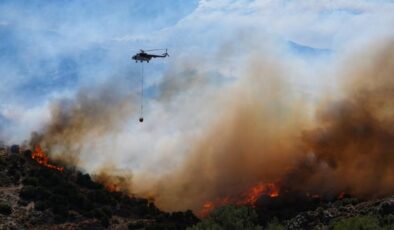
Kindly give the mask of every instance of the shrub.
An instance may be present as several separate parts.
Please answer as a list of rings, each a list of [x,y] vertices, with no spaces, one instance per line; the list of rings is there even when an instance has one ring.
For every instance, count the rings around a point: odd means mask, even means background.
[[[11,204],[9,204],[5,202],[1,202],[0,205],[0,214],[6,215],[10,215],[12,213],[12,209],[10,205]]]
[[[12,166],[10,167],[18,167],[18,164],[20,160],[20,156],[17,154],[12,154],[8,156],[8,164]]]
[[[104,212],[106,216],[111,217],[112,216],[112,212],[110,207],[109,206],[106,206],[102,207],[102,209],[103,213]]]
[[[23,154],[25,157],[30,159],[32,155],[32,151],[30,150],[25,150],[23,153]]]
[[[109,226],[109,221],[108,217],[102,217],[100,220],[101,225],[105,227],[106,228],[110,227]]]
[[[78,171],[77,178],[77,184],[81,185],[83,187],[90,189],[98,189],[105,188],[100,184],[96,183],[92,181],[90,176],[88,175],[90,174],[83,174],[79,172]]]
[[[29,177],[25,178],[22,182],[24,185],[28,185],[37,186],[39,184],[39,180],[35,177]]]
[[[146,224],[143,223],[145,222],[138,221],[137,222],[133,222],[128,224],[128,228],[129,230],[140,229],[144,228]]]
[[[69,208],[68,200],[65,197],[57,195],[58,194],[51,194],[50,199],[49,197],[49,202],[51,205],[52,209],[55,214],[58,214],[66,217],[68,212]]]
[[[67,218],[68,216],[68,208],[64,206],[60,205],[54,205],[52,208],[52,210],[54,214],[59,216],[58,221],[61,222]]]
[[[77,195],[76,193],[75,199],[72,200],[74,207],[78,210],[84,210],[88,211],[92,209],[94,207],[94,203],[83,195],[84,194],[79,193]]]
[[[99,209],[95,209],[93,212],[94,217],[98,219],[102,219],[100,218],[106,217],[106,215],[102,210],[98,208]]]
[[[376,217],[370,216],[356,216],[358,217],[354,217],[343,219],[342,219],[334,223],[333,222],[332,229],[335,230],[375,230],[382,229],[379,225],[378,219]]]
[[[19,145],[12,145],[10,149],[10,152],[14,154],[16,154],[20,153],[20,149]]]
[[[30,186],[25,186],[21,189],[20,196],[23,199],[27,200],[31,200],[35,199],[37,194],[36,193],[36,188],[33,186],[28,185]]]
[[[253,209],[244,206],[240,207],[232,206],[234,205],[228,205],[230,206],[225,206],[218,208],[211,213],[208,217],[204,219],[199,223],[187,229],[192,230],[201,230],[210,229],[225,230],[230,229],[239,230],[259,230],[263,228],[257,224],[257,215]]]
[[[174,223],[154,223],[150,224],[146,226],[145,227],[146,230],[156,230],[169,229],[167,230],[174,229],[178,229],[176,224]],[[206,230],[205,228],[204,230]]]
[[[42,211],[48,209],[50,206],[49,202],[45,201],[37,201],[35,204],[35,209],[40,210],[38,211]]]
[[[109,204],[111,200],[110,193],[104,189],[100,189],[98,190],[94,190],[89,193],[89,197],[92,201],[93,200],[98,203],[105,204]]]
[[[383,216],[381,220],[381,224],[388,229],[394,229],[394,215],[392,214],[388,214],[390,215]]]
[[[275,217],[274,220],[268,224],[266,228],[264,229],[267,230],[285,230],[286,228],[285,226],[281,225],[277,219]]]

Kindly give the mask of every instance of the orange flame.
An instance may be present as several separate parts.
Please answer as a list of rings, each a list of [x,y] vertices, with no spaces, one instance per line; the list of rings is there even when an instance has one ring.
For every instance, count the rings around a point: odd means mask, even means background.
[[[105,186],[108,191],[113,192],[119,192],[119,190],[120,190],[118,185],[116,184],[109,183],[111,184],[106,184]]]
[[[46,155],[42,150],[40,146],[38,145],[37,145],[31,156],[33,160],[34,160],[41,165],[45,166],[45,167],[59,171],[63,171],[65,169],[62,167],[56,166],[49,163],[49,159]]]
[[[339,199],[344,199],[346,194],[345,192],[340,192],[337,197]]]
[[[237,205],[239,206],[243,205],[247,205],[255,207],[257,199],[263,195],[266,195],[274,198],[279,196],[279,187],[274,183],[259,183],[252,187],[246,192],[235,197],[227,196],[223,198],[218,198],[213,201],[208,201],[204,203],[202,209],[196,214],[201,217],[205,217],[209,215],[215,208],[226,205],[231,204]]]
[[[249,205],[254,207],[256,203],[257,199],[263,195],[267,195],[273,198],[279,196],[279,189],[277,185],[273,183],[260,183],[253,187],[252,187],[246,195],[244,199],[239,202],[240,205]]]
[[[215,209],[215,205],[214,202],[210,201],[208,201],[204,203],[202,209],[198,212],[198,216],[203,217],[205,217],[209,215],[209,213],[210,213]]]

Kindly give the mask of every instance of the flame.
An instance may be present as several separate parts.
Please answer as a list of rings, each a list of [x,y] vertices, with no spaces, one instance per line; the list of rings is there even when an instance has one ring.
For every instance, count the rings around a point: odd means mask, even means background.
[[[108,191],[113,192],[119,192],[120,190],[119,186],[117,184],[109,183],[110,184],[106,184],[105,186]]]
[[[277,185],[273,183],[260,183],[250,189],[249,190],[245,198],[238,204],[243,205],[249,205],[254,207],[256,203],[257,199],[263,195],[265,195],[269,196],[273,198],[279,196],[279,189]]]
[[[201,217],[205,217],[209,215],[215,208],[229,204],[233,204],[239,206],[243,205],[247,205],[255,207],[257,199],[263,195],[266,195],[272,198],[278,197],[280,193],[279,187],[274,183],[262,183],[262,182],[252,187],[246,192],[237,196],[226,196],[222,198],[218,198],[212,201],[208,201],[204,203],[201,210],[196,214]]]
[[[202,209],[196,214],[201,217],[205,217],[209,215],[215,208],[226,205],[234,203],[233,201],[232,203],[230,197],[226,196],[228,197],[220,198],[215,199],[217,200],[212,201],[208,201],[203,204]]]
[[[49,159],[46,155],[42,150],[40,146],[38,145],[37,145],[32,153],[32,159],[34,160],[41,165],[45,166],[45,167],[59,171],[63,171],[65,169],[62,167],[56,166],[49,163]]]
[[[215,209],[215,205],[214,202],[210,201],[208,201],[204,203],[202,209],[198,212],[198,216],[203,217],[205,217],[209,215],[209,213],[210,213]]]
[[[337,197],[339,199],[344,199],[345,198],[347,194],[344,192],[340,192]]]

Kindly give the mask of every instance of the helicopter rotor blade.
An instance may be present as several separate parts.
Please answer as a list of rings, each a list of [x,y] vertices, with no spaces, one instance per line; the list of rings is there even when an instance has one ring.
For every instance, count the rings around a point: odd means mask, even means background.
[[[148,52],[153,51],[165,50],[167,49],[153,49],[149,50],[144,50]]]

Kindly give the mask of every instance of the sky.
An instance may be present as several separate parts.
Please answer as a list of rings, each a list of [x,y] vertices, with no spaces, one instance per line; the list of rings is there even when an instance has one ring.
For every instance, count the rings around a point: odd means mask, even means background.
[[[59,136],[74,141],[72,148],[56,141],[52,153],[72,149],[79,154],[79,166],[89,171],[96,170],[111,161],[116,169],[131,170],[135,176],[134,186],[145,179],[146,172],[153,174],[171,171],[188,155],[202,137],[222,118],[227,106],[248,100],[248,92],[258,92],[249,97],[256,97],[275,112],[275,117],[287,117],[290,110],[280,105],[283,100],[299,98],[308,105],[306,110],[313,111],[313,105],[329,92],[340,95],[338,74],[334,74],[345,58],[358,52],[364,47],[378,45],[380,40],[394,37],[394,0],[340,0],[322,1],[260,0],[152,0],[148,1],[132,0],[107,1],[103,0],[40,1],[2,0],[0,4],[0,140],[8,144],[21,143],[30,139],[32,132],[47,132],[59,114],[64,121],[81,120],[71,124],[65,133],[79,137]],[[145,88],[144,110],[145,121],[143,125],[138,123],[141,67],[129,58],[141,49],[153,49],[167,48],[170,58],[153,60],[148,64],[144,64]],[[276,76],[288,86],[283,95],[281,87],[276,87]]]
[[[150,76],[147,80],[148,92],[154,93],[168,62],[174,63],[191,55],[211,57],[228,43],[234,43],[242,37],[254,37],[264,43],[268,40],[287,46],[287,51],[306,56],[327,56],[331,53],[348,48],[354,43],[389,33],[393,23],[393,1],[287,1],[249,1],[229,0],[173,1],[155,0],[147,2],[138,0],[109,2],[102,0],[94,1],[12,1],[3,0],[0,4],[0,73],[2,77],[2,83],[0,87],[0,121],[2,125],[9,124],[28,123],[28,116],[37,117],[37,124],[24,124],[27,128],[21,132],[26,132],[30,129],[39,127],[39,116],[49,116],[42,113],[43,109],[53,99],[64,96],[72,96],[80,87],[88,87],[97,83],[119,78],[128,79],[131,90],[137,88],[139,82],[136,77],[140,70],[129,58],[141,48],[168,48],[173,57],[169,61],[165,60],[150,65],[146,74]],[[251,47],[238,47],[239,57]],[[12,140],[18,141],[26,137],[19,132]],[[231,75],[228,73],[222,73],[218,75]],[[28,109],[30,115],[25,114]]]
[[[212,76],[213,82],[220,82],[233,78],[234,69],[222,63],[236,62],[254,49],[253,44],[281,47],[281,55],[287,56],[292,55],[304,62],[326,62],[337,53],[352,49],[353,45],[363,43],[378,37],[392,35],[394,20],[394,3],[390,0],[371,1],[367,0],[353,1],[336,0],[332,1],[255,1],[225,0],[175,1],[153,0],[148,2],[134,0],[109,2],[104,0],[92,1],[12,1],[3,0],[0,4],[0,72],[3,81],[0,87],[0,123],[3,131],[1,137],[7,141],[19,142],[29,137],[31,131],[39,128],[50,117],[48,109],[50,102],[63,97],[72,97],[82,88],[87,88],[110,81],[124,81],[131,91],[138,93],[139,86],[140,66],[130,61],[130,57],[140,49],[168,48],[171,58],[154,62],[145,67],[147,96],[156,99],[161,84],[167,79],[162,76],[180,63],[187,63],[189,57],[212,61],[204,67]],[[303,90],[319,90],[315,83],[322,81],[330,85],[333,80],[315,79],[306,79],[299,85],[312,84]]]
[[[118,1],[110,4],[106,1],[1,1],[0,6],[0,72],[2,76],[2,83],[0,87],[0,121],[3,125],[10,124],[30,126],[20,132],[26,132],[41,125],[32,124],[24,119],[34,120],[38,123],[42,120],[41,116],[46,116],[43,109],[49,101],[57,97],[73,95],[81,87],[88,87],[99,82],[115,79],[116,75],[129,80],[131,90],[136,82],[132,79],[139,70],[130,61],[130,57],[140,48],[158,48],[147,45],[151,42],[145,42],[147,34],[171,27],[197,7],[197,2],[173,1],[170,5],[165,1],[155,0],[148,4],[141,1]],[[19,133],[13,139],[20,141],[25,135]],[[34,116],[29,119],[25,116]]]

